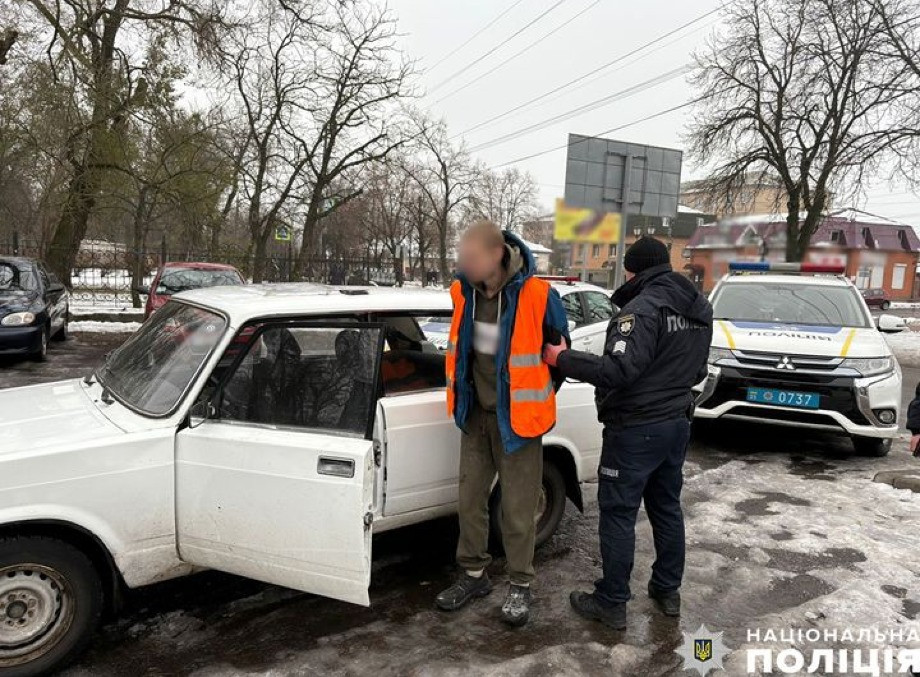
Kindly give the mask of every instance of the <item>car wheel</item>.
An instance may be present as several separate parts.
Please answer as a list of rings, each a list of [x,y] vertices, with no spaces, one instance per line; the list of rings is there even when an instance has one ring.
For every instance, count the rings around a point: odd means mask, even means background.
[[[66,341],[69,335],[69,308],[65,309],[63,322],[61,327],[58,331],[54,336],[53,339],[61,342]]]
[[[39,348],[32,356],[35,361],[43,362],[47,359],[49,336],[49,328],[47,325],[40,334],[40,344]]]
[[[535,547],[539,547],[548,541],[556,531],[564,513],[566,497],[566,490],[564,477],[558,467],[551,462],[545,461],[543,467],[542,483],[536,512],[534,517],[536,525],[535,534]],[[490,501],[490,514],[491,530],[494,542],[497,546],[501,546],[502,538],[501,523],[502,519],[501,498],[501,486],[497,484]]]
[[[891,305],[890,301],[887,301],[887,300],[882,302],[881,307],[882,310],[887,310],[889,309]]]
[[[892,439],[887,439],[860,437],[853,437],[854,448],[857,455],[869,457],[883,457],[887,455],[891,449]]]
[[[103,606],[102,585],[98,574],[89,559],[78,549],[64,542],[42,537],[13,537],[0,539],[0,672],[6,677],[28,677],[50,673],[58,670],[78,656],[90,640],[98,624]]]

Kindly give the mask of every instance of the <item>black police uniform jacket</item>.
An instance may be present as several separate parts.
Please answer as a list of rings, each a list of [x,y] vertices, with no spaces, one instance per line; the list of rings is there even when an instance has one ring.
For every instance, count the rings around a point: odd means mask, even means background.
[[[621,310],[608,327],[604,354],[600,356],[568,349],[559,355],[558,368],[564,376],[595,385],[599,421],[607,425],[619,427],[665,420],[691,413],[693,400],[691,388],[706,377],[708,355],[712,333],[712,306],[687,278],[672,271],[669,263],[644,270],[614,292],[613,301]]]

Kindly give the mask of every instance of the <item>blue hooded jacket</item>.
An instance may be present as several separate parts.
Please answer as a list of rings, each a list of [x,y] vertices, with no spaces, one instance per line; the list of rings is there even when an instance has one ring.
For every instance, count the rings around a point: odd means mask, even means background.
[[[511,340],[520,292],[525,280],[536,273],[536,264],[532,253],[522,240],[512,233],[503,231],[505,241],[518,249],[523,260],[522,269],[512,277],[502,289],[501,316],[499,320],[499,346],[495,357],[498,380],[496,415],[505,453],[513,453],[526,443],[527,439],[516,434],[511,427],[510,414],[510,377],[508,367]],[[461,274],[457,274],[465,303],[458,336],[456,364],[456,402],[454,412],[456,425],[463,430],[476,398],[472,379],[473,319],[474,306],[473,296],[476,292],[471,283]],[[543,322],[545,342],[556,344],[562,337],[570,344],[567,317],[558,292],[551,288],[548,295],[546,310]],[[564,379],[556,368],[549,368],[557,391]]]

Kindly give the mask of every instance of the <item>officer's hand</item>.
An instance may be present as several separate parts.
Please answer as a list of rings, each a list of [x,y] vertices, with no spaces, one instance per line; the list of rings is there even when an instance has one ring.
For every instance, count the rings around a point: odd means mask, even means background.
[[[920,456],[920,434],[915,434],[911,436],[910,445],[910,449],[911,453],[915,456]]]
[[[557,359],[560,353],[568,349],[562,339],[558,344],[545,344],[543,348],[543,352],[542,356],[543,360],[547,365],[555,367],[557,363]]]

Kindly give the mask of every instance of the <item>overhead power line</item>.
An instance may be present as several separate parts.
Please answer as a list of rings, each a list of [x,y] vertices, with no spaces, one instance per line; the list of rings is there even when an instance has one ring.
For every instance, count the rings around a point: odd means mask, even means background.
[[[439,103],[449,98],[473,85],[478,83],[485,77],[493,73],[515,59],[528,51],[565,27],[599,4],[601,0],[595,0],[592,3],[564,22],[530,43],[522,49],[507,58],[492,68],[478,76],[474,79],[448,93],[435,101],[435,103]]]
[[[485,59],[553,11],[563,4],[564,0],[558,0],[551,6],[542,12],[536,17],[502,41],[447,78],[443,80],[429,90],[429,95],[451,81]]]
[[[630,97],[683,75],[691,70],[691,64],[684,64],[679,67],[671,70],[625,89],[606,96],[534,124],[476,145],[470,148],[470,152],[477,152],[506,142],[549,126],[572,118],[622,99]]]
[[[552,95],[568,88],[604,70],[661,42],[691,26],[702,21],[719,12],[723,8],[719,7],[703,14],[612,60],[580,76],[559,85],[508,110],[493,116],[456,134],[453,138],[470,133],[504,118]]]
[[[487,24],[477,31],[466,40],[440,59],[428,68],[431,70],[437,67],[465,47],[470,44],[473,40],[486,31],[499,21],[512,10],[520,4],[524,0],[517,0],[509,6],[495,17]]]

